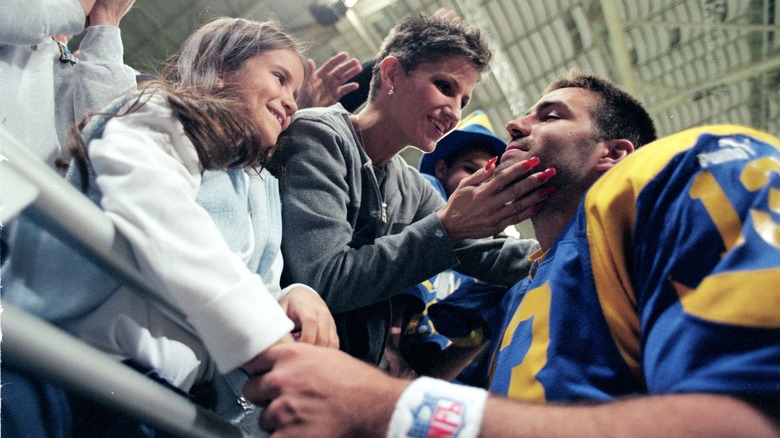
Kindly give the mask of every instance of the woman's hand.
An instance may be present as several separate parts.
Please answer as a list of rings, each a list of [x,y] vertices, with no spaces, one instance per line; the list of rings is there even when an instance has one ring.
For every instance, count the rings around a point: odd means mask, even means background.
[[[555,169],[551,168],[530,175],[518,181],[540,162],[537,157],[514,163],[497,172],[492,160],[485,168],[462,180],[445,205],[437,213],[453,244],[468,238],[483,238],[495,235],[508,226],[516,224],[535,215],[544,206],[543,202],[556,188],[552,186],[540,187],[555,175]]]
[[[300,333],[299,341],[316,345],[338,349],[339,343],[334,320],[326,304],[316,292],[305,286],[294,286],[279,302],[282,308],[290,319],[295,323],[295,331]]]

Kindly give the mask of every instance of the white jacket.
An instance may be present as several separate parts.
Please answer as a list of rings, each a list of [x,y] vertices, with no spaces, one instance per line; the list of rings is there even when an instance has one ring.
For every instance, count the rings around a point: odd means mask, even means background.
[[[142,274],[170,307],[187,318],[184,324],[170,317],[165,307],[122,286],[72,250],[25,220],[20,222],[18,242],[3,270],[4,298],[59,324],[79,337],[122,359],[130,359],[156,370],[185,390],[194,382],[234,370],[290,332],[294,326],[276,302],[284,293],[277,287],[282,266],[280,251],[281,217],[276,180],[267,173],[239,170],[207,172],[204,176],[195,150],[163,96],[156,95],[137,112],[108,121],[101,135],[89,143],[88,152],[97,178],[91,184],[104,211],[130,243]]]

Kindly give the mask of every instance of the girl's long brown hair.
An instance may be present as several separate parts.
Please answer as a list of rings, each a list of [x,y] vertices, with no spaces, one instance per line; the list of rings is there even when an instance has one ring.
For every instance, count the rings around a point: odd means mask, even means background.
[[[182,123],[186,134],[194,146],[204,170],[252,166],[259,167],[264,166],[269,156],[270,146],[261,146],[260,134],[264,128],[252,119],[231,84],[223,82],[224,78],[240,69],[249,58],[274,50],[285,49],[300,53],[299,45],[274,22],[259,22],[237,18],[218,18],[204,25],[190,36],[169,60],[159,79],[146,82],[140,86],[141,91],[132,103],[118,114],[98,114],[105,117],[120,117],[138,110],[154,94],[160,92],[165,95],[173,110],[175,117]],[[82,177],[82,187],[86,182],[86,147],[81,132],[89,120],[87,118],[77,126],[73,153]]]

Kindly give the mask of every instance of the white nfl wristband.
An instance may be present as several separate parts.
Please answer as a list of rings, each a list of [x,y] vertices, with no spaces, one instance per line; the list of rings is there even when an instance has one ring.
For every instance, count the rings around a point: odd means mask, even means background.
[[[397,401],[387,433],[387,438],[426,438],[430,437],[475,438],[479,436],[483,412],[487,397],[487,391],[477,388],[458,385],[427,377],[421,377],[412,382]]]

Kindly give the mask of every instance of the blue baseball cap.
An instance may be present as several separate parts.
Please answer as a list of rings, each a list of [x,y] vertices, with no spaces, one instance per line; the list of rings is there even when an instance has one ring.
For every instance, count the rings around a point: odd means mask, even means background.
[[[491,147],[495,150],[495,155],[500,157],[505,151],[507,144],[504,140],[494,134],[489,120],[486,114],[481,110],[476,110],[461,121],[455,129],[440,140],[433,152],[423,155],[419,165],[419,172],[431,175],[435,175],[435,167],[437,162],[441,159],[445,158],[462,147],[477,144],[482,144]]]

